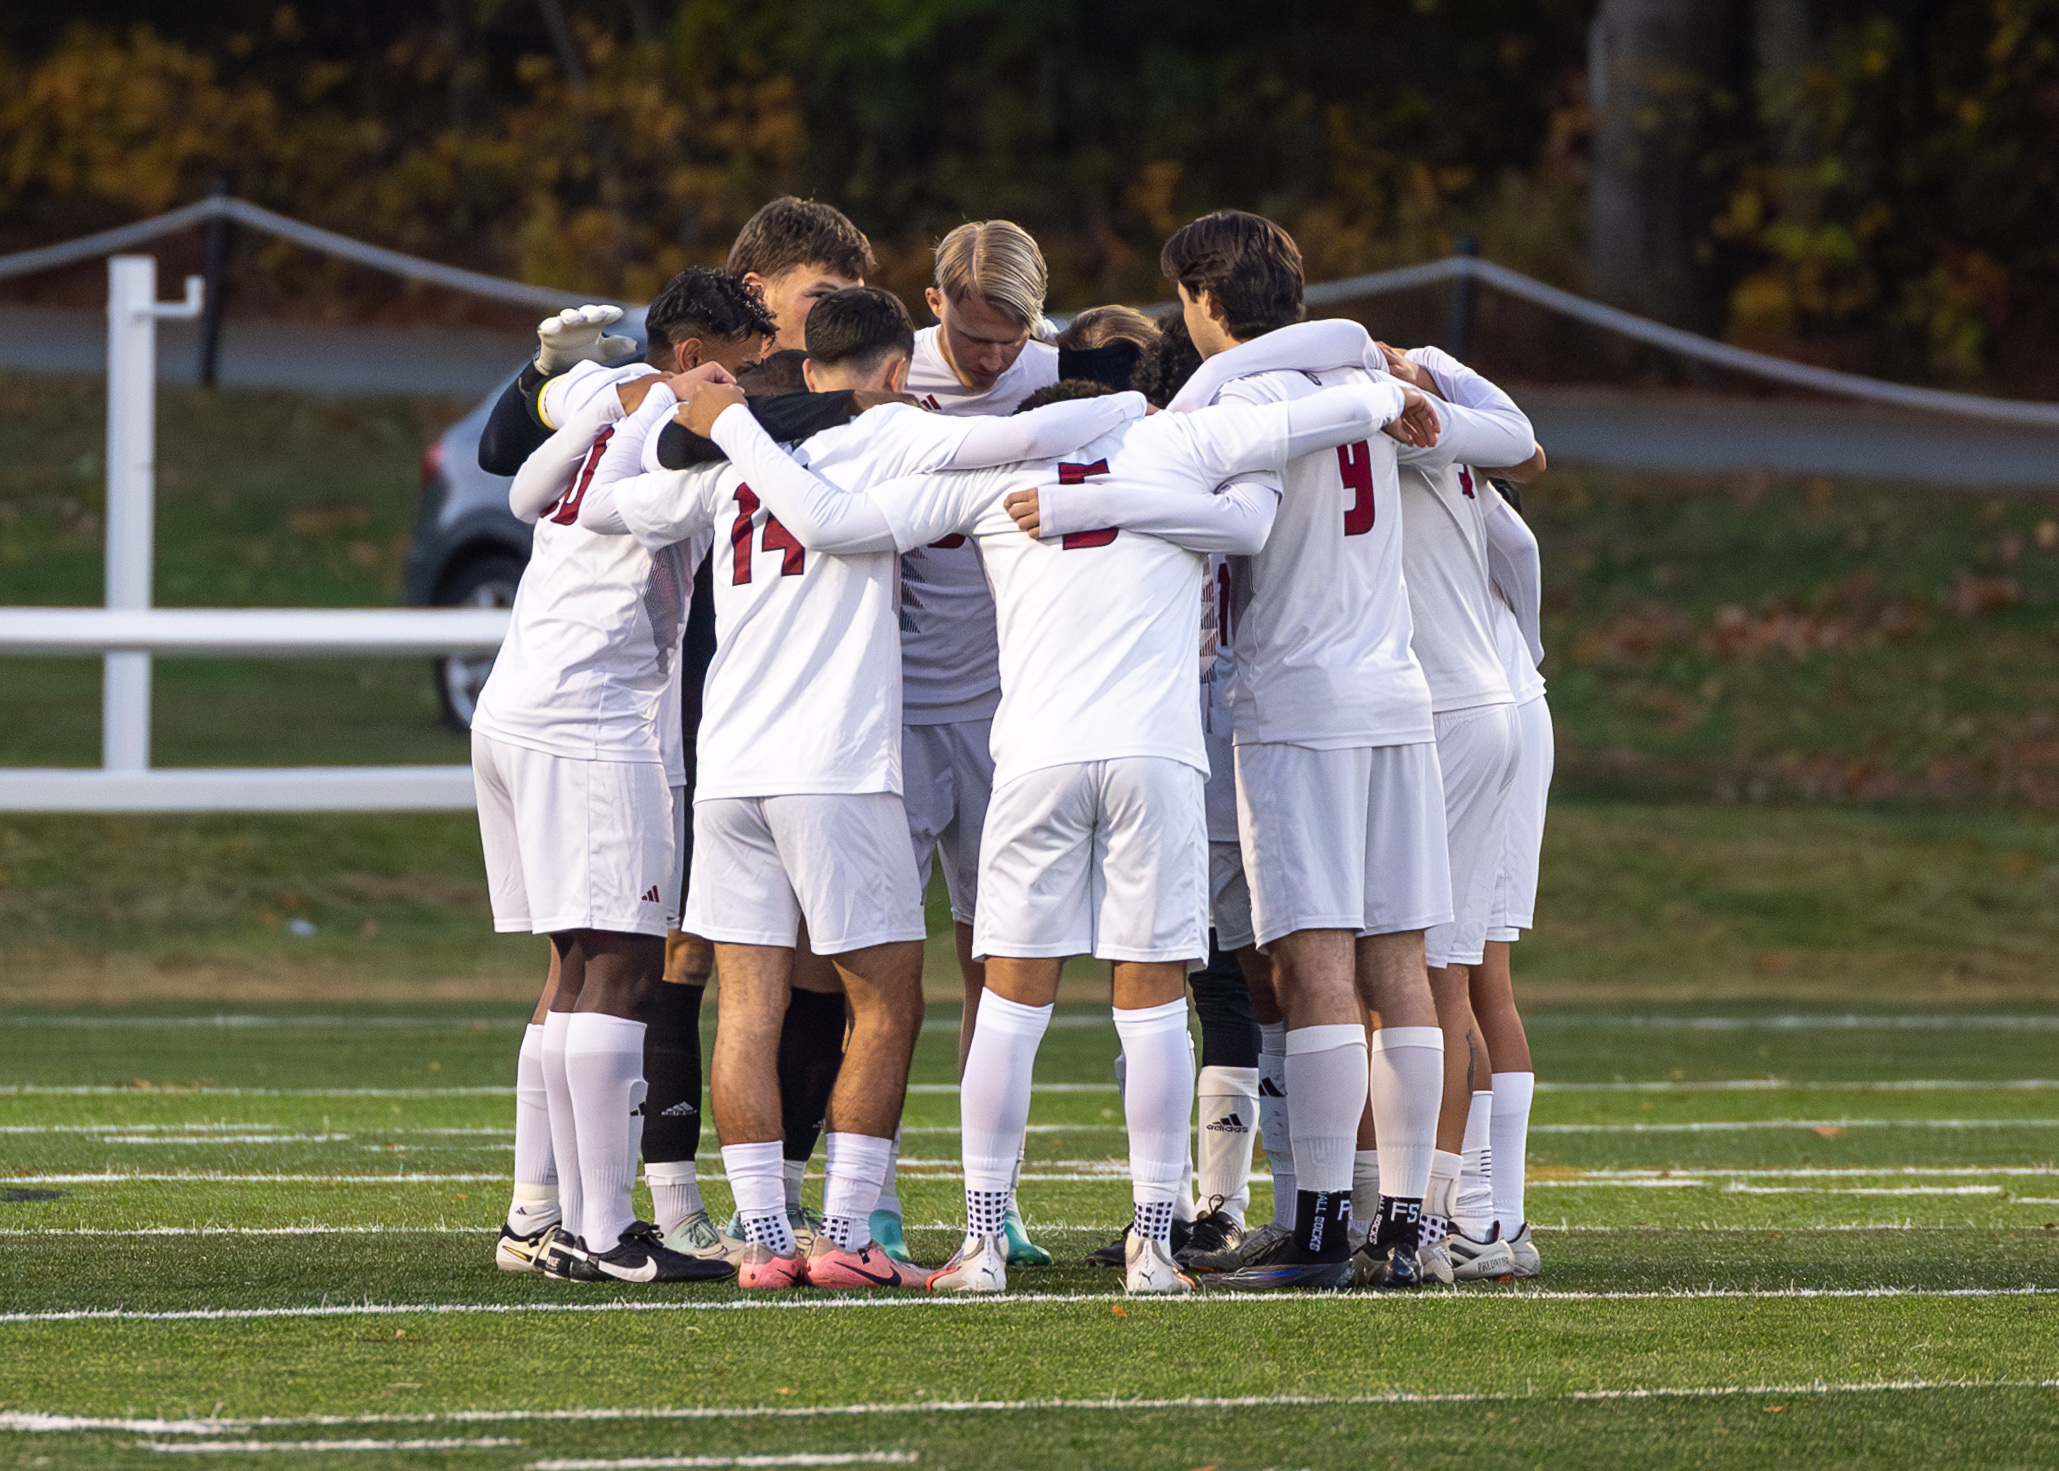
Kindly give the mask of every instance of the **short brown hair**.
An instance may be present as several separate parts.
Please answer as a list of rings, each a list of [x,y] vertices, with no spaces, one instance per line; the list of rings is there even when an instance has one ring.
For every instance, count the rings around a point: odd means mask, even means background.
[[[1194,295],[1206,289],[1219,307],[1224,330],[1237,340],[1247,340],[1303,318],[1303,264],[1298,248],[1287,231],[1267,218],[1241,211],[1221,210],[1199,218],[1173,234],[1161,252],[1161,272]]]
[[[808,316],[805,330],[808,358],[821,364],[847,366],[858,372],[870,372],[889,356],[913,357],[914,333],[908,313],[899,298],[879,288],[861,286],[842,289],[815,303]]]
[[[1056,340],[1056,346],[1081,350],[1098,349],[1124,340],[1146,350],[1155,348],[1160,334],[1157,324],[1142,312],[1128,306],[1109,305],[1089,308],[1078,313]]]
[[[862,281],[877,271],[877,262],[867,238],[839,209],[817,202],[786,195],[763,206],[743,226],[732,245],[726,267],[738,276],[751,272],[768,279],[803,265],[820,264],[839,276]]]

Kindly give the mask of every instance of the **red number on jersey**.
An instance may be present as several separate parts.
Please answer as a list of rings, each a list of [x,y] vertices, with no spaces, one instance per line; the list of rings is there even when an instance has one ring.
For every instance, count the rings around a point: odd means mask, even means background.
[[[1374,527],[1376,511],[1369,447],[1365,441],[1339,446],[1337,452],[1343,484],[1354,492],[1353,505],[1344,513],[1344,535],[1348,537],[1367,534]]]
[[[963,534],[951,534],[930,545],[931,549],[953,550],[961,547],[966,543],[967,537]]]
[[[614,431],[613,425],[601,430],[575,478],[574,485],[559,501],[548,518],[555,523],[569,525],[576,522],[580,506]]]
[[[1218,569],[1216,579],[1216,590],[1218,625],[1217,641],[1226,648],[1232,641],[1231,618],[1233,598],[1231,566],[1226,561]]]
[[[1117,538],[1119,528],[1109,527],[1069,534],[1061,539],[1062,549],[1085,549],[1109,545]],[[1091,477],[1109,474],[1107,461],[1103,459],[1090,464],[1062,463],[1057,466],[1060,485],[1080,485]]]
[[[1460,466],[1459,471],[1459,476],[1462,492],[1466,498],[1476,498],[1475,482],[1469,467]]]
[[[759,499],[747,486],[740,485],[736,491],[739,508],[730,536],[733,554],[732,583],[738,587],[752,581],[752,543],[753,518],[762,505]],[[782,552],[781,576],[802,575],[805,565],[805,550],[776,517],[768,513],[761,537],[761,548],[766,551],[778,550]]]

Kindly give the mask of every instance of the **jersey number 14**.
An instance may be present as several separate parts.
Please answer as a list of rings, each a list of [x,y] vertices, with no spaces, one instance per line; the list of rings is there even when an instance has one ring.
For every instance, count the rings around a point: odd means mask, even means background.
[[[732,585],[740,586],[752,582],[752,560],[753,518],[761,508],[761,501],[748,486],[739,485],[736,492],[739,513],[733,525],[730,537],[733,551]],[[782,554],[780,576],[798,576],[804,572],[805,550],[776,517],[768,512],[759,541],[761,549],[767,553],[778,551]]]

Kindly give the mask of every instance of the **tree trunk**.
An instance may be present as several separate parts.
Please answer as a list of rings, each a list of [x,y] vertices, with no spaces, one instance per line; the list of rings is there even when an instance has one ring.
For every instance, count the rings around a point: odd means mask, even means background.
[[[1601,294],[1634,310],[1682,326],[1711,333],[1721,327],[1709,225],[1715,206],[1701,165],[1712,138],[1714,118],[1740,38],[1735,0],[1604,0],[1590,34],[1589,87],[1598,118],[1589,205],[1589,264]]]

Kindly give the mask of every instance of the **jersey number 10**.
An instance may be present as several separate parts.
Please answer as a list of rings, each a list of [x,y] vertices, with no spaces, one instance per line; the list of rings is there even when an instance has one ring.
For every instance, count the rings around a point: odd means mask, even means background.
[[[760,500],[748,486],[739,485],[736,492],[739,512],[731,531],[733,554],[732,582],[736,587],[752,582],[752,546],[753,518],[761,506]],[[805,549],[777,519],[768,512],[759,544],[767,554],[776,550],[782,553],[780,576],[798,576],[804,572]]]

